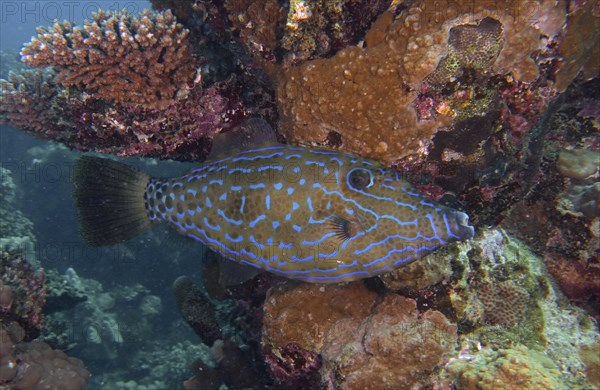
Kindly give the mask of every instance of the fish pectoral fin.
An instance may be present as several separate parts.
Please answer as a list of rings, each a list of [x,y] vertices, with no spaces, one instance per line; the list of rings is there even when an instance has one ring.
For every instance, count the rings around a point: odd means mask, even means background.
[[[353,237],[361,231],[363,230],[359,223],[355,220],[352,220],[335,214],[330,217],[330,225],[336,235],[340,240],[345,241]]]
[[[253,278],[264,271],[260,269],[245,265],[240,264],[234,261],[219,255],[218,263],[219,267],[219,284],[225,287],[237,285],[241,284]]]
[[[214,135],[212,148],[208,158],[211,159],[222,154],[229,152],[236,149],[247,149],[254,145],[262,145],[271,143],[273,144],[277,143],[276,132],[263,118],[252,118],[247,120],[232,130]]]

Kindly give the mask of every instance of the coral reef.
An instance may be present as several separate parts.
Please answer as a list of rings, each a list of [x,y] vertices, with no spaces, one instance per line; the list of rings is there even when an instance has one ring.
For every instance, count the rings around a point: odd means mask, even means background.
[[[483,284],[477,291],[477,296],[484,308],[485,321],[492,325],[498,325],[511,326],[519,323],[524,316],[526,310],[529,302],[529,294],[527,290],[518,286],[511,280],[507,280],[496,284]]]
[[[13,389],[47,388],[51,389],[66,388],[75,390],[83,388],[90,375],[80,360],[68,356],[60,350],[54,350],[44,342],[30,340],[37,336],[42,325],[42,308],[44,304],[45,293],[44,274],[33,270],[29,264],[20,256],[11,256],[3,251],[0,269],[0,372],[0,386]]]
[[[222,339],[222,335],[215,314],[214,304],[197,288],[189,277],[182,276],[175,280],[173,287],[176,299],[177,305],[184,319],[206,345],[211,346],[217,339]]]
[[[568,388],[561,380],[559,369],[551,359],[539,352],[523,346],[518,346],[511,349],[502,349],[496,350],[489,348],[482,349],[473,359],[465,360],[455,360],[449,364],[447,368],[450,373],[458,377],[457,384],[462,389],[484,389],[488,390],[503,389],[513,389],[513,390],[530,388],[550,390],[566,389]]]
[[[365,47],[349,47],[340,51],[330,59],[310,61],[286,71],[278,82],[278,96],[282,117],[282,131],[291,141],[306,144],[325,144],[330,132],[341,134],[343,148],[390,164],[410,155],[424,152],[433,136],[441,127],[449,125],[454,115],[447,109],[448,103],[439,102],[436,115],[428,120],[419,120],[412,105],[424,85],[433,82],[444,84],[448,82],[461,83],[464,73],[470,72],[501,75],[511,71],[516,79],[531,82],[538,77],[537,65],[529,58],[529,54],[543,47],[539,35],[555,36],[564,23],[566,16],[560,7],[550,2],[536,3],[526,16],[521,11],[523,3],[515,2],[508,7],[490,2],[471,4],[452,3],[449,9],[425,2],[418,2],[395,17],[389,12],[383,13],[366,34]],[[450,95],[443,100],[455,100]],[[495,106],[490,104],[485,113]],[[543,23],[535,23],[543,18]]]
[[[306,382],[316,377],[325,385],[334,388],[410,388],[424,381],[435,367],[445,362],[454,348],[457,328],[441,312],[429,311],[418,313],[415,300],[388,293],[379,301],[376,294],[366,289],[362,281],[342,286],[324,286],[302,285],[295,288],[286,286],[276,288],[269,293],[266,300],[263,333],[263,344],[267,361],[275,378],[287,384],[300,384],[316,386],[321,382]],[[315,352],[321,356],[322,366],[316,363]],[[291,360],[291,364],[282,367],[282,361]]]
[[[588,82],[575,84],[551,105],[543,121],[544,133],[540,134],[538,144],[540,160],[535,169],[530,174],[535,183],[519,199],[513,195],[515,203],[508,211],[502,223],[512,234],[526,242],[537,253],[542,256],[549,270],[572,301],[588,310],[600,320],[600,313],[597,308],[600,290],[597,280],[600,271],[600,220],[598,195],[600,180],[598,176],[598,153],[600,149],[597,125],[594,118],[594,107],[599,100],[598,91],[600,78]]]
[[[18,208],[16,196],[16,192],[17,188],[12,177],[11,171],[0,166],[0,198],[2,202],[0,208],[0,251],[5,252],[24,254],[29,262],[38,268],[39,264],[36,255],[36,240],[33,233],[33,224]]]
[[[24,333],[23,338],[27,341],[34,339],[42,328],[43,322],[42,308],[45,302],[46,289],[44,272],[35,270],[22,255],[11,255],[3,251],[1,255],[0,272],[0,283],[3,289],[4,297],[10,290],[10,304],[4,304],[8,311],[2,313],[3,322],[11,321],[17,323]]]
[[[133,105],[139,105],[149,108],[163,108],[172,104],[179,99],[185,98],[189,90],[188,84],[193,83],[196,65],[191,56],[191,48],[186,39],[189,31],[183,28],[170,11],[154,13],[146,9],[140,16],[131,16],[126,11],[114,13],[99,11],[82,27],[73,26],[70,22],[57,22],[51,29],[39,28],[38,35],[25,45],[21,53],[23,62],[32,67],[43,68],[52,66],[59,73],[54,80],[66,87],[77,87],[99,99]]]

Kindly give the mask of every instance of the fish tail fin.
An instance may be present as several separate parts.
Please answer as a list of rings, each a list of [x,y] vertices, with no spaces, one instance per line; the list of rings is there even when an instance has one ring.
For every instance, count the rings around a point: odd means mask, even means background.
[[[144,195],[150,176],[139,170],[122,163],[103,158],[84,156],[77,160],[74,169],[74,187],[73,194],[83,238],[90,246],[98,246],[114,244],[125,241],[145,232],[153,227],[146,210]]]

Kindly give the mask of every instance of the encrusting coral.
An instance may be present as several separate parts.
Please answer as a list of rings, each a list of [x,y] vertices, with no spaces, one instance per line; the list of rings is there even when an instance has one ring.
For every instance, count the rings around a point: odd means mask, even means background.
[[[31,67],[41,68],[52,66],[59,72],[55,80],[66,87],[77,87],[94,96],[101,99],[151,108],[163,108],[186,96],[195,76],[196,65],[191,55],[191,48],[186,39],[189,33],[169,11],[154,13],[146,9],[139,17],[131,16],[126,11],[113,13],[100,11],[92,15],[92,19],[82,27],[73,26],[70,22],[57,22],[51,30],[39,27],[38,34],[21,50],[22,60]]]
[[[266,299],[263,332],[263,344],[269,369],[278,381],[290,385],[316,386],[321,383],[328,388],[383,388],[408,389],[425,382],[436,366],[443,364],[454,350],[458,328],[441,313],[433,310],[422,312],[417,311],[415,300],[390,293],[380,299],[361,282],[340,286],[301,285],[295,288],[285,286],[272,289]]]

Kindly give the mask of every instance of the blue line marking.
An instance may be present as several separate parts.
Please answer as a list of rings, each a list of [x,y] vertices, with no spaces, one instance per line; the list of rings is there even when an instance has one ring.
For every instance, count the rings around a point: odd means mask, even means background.
[[[231,190],[234,191],[238,191],[242,190],[242,186],[231,186]]]
[[[292,204],[292,210],[294,210],[294,211],[298,209],[300,207],[298,203],[294,201]]]
[[[335,232],[329,232],[324,235],[319,239],[315,241],[310,241],[304,240],[302,241],[302,245],[315,245],[319,244],[328,238],[329,238],[335,235],[337,233]]]
[[[246,197],[244,196],[242,196],[241,200],[240,213],[243,214],[244,214],[244,205],[245,207]]]
[[[260,243],[257,241],[256,240],[253,235],[250,235],[249,240],[252,243],[258,248],[262,250],[263,249],[265,248],[265,245]]]
[[[249,227],[252,228],[254,228],[259,221],[266,219],[266,215],[263,214],[259,216],[254,220],[249,223]]]
[[[281,224],[277,221],[272,221],[272,227],[273,229],[277,229],[280,225]]]
[[[230,233],[225,233],[224,237],[228,240],[232,242],[237,243],[242,242],[244,239],[245,238],[241,235],[240,235],[236,238],[231,237],[229,234]]]
[[[209,208],[213,207],[212,206],[212,203],[209,197],[205,197],[205,206]]]
[[[287,221],[291,220],[292,215],[293,214],[289,213],[287,215],[286,213],[285,220]]]
[[[312,205],[312,201],[310,196],[308,196],[307,199],[307,204],[309,208],[309,211],[313,212],[314,210]]]
[[[295,224],[292,226],[293,228],[296,232],[300,232],[302,231],[302,227],[298,225]]]
[[[237,157],[232,159],[232,162],[245,161],[253,161],[259,159],[266,159],[275,157],[280,156],[284,155],[283,154],[282,152],[276,152],[278,153],[274,153],[267,155],[260,155],[252,157]],[[246,153],[250,153],[253,151],[245,151],[238,154]]]
[[[454,234],[451,229],[449,223],[447,219],[447,214],[445,213],[444,212],[443,217],[444,221],[448,235],[451,237],[458,239],[460,239],[460,237]]]
[[[195,212],[192,210],[188,210],[187,213],[191,216],[195,215]]]
[[[279,150],[283,149],[287,146],[285,145],[272,145],[274,146],[269,146],[258,148],[251,149],[239,152],[238,155],[247,154],[272,150]]]
[[[227,197],[227,192],[224,192],[224,194],[223,192],[219,198],[220,201],[226,201]]]
[[[263,183],[256,183],[258,184],[253,184],[249,185],[249,188],[252,189],[258,189],[265,188],[265,184]]]
[[[306,182],[307,181],[303,178],[302,177],[299,181],[300,186],[301,185],[304,185]]]
[[[348,268],[353,267],[359,264],[357,260],[353,260],[352,262],[348,264],[344,264],[344,263],[338,265],[338,268]]]
[[[292,195],[294,191],[294,188],[290,187],[288,187],[287,192],[288,195]]]
[[[315,257],[311,255],[304,258],[300,258],[295,255],[293,255],[290,257],[290,261],[297,262],[305,262],[312,261],[314,258]]]
[[[205,225],[212,230],[216,231],[220,231],[221,229],[222,228],[218,225],[212,225],[208,222],[206,217],[204,217],[203,220]]]
[[[283,167],[280,165],[266,165],[268,166],[263,166],[259,167],[257,171],[259,172],[266,171],[266,170],[271,169],[281,171],[283,170]]]
[[[209,185],[217,184],[222,185],[223,183],[223,181],[219,179],[209,180]]]
[[[217,212],[217,214],[223,218],[226,222],[239,226],[242,224],[242,220],[239,220],[233,219],[225,215],[224,211],[220,209],[218,209]]]
[[[272,186],[277,190],[281,190],[283,186],[283,184],[281,183],[277,183]]]
[[[270,195],[267,194],[265,197],[265,206],[268,211],[270,208]]]

